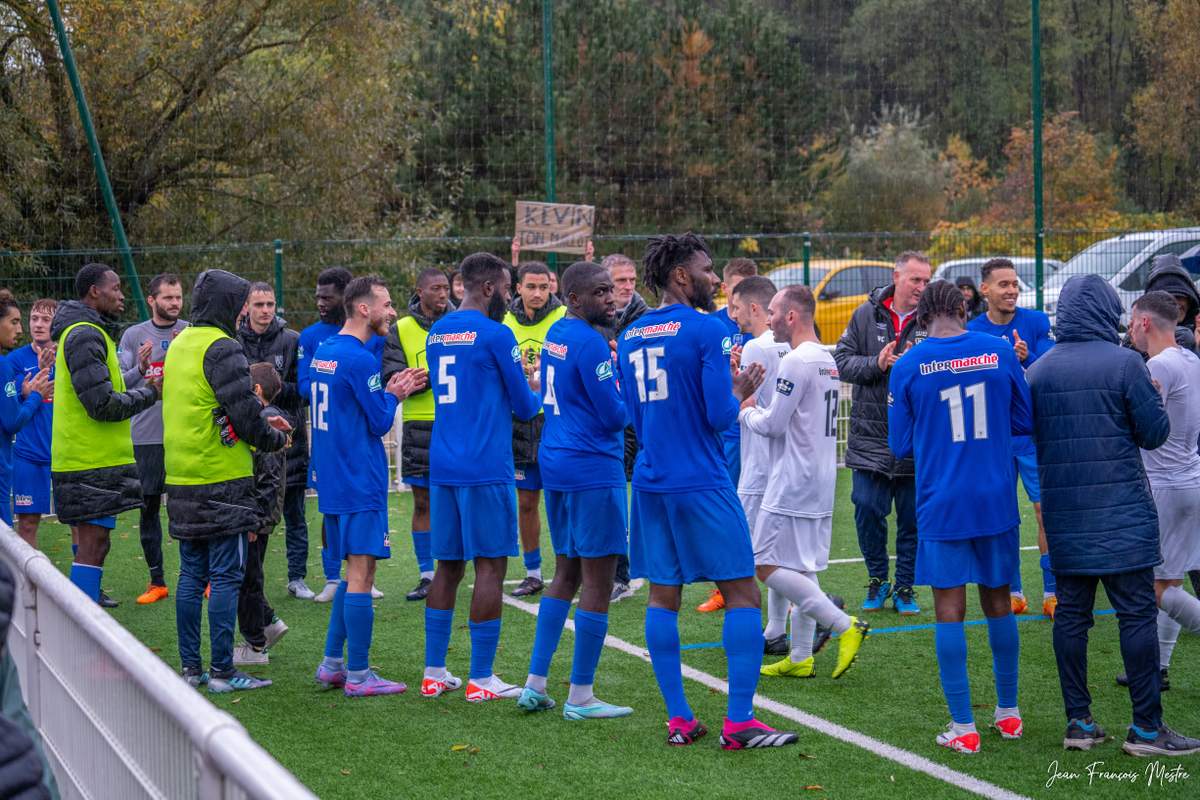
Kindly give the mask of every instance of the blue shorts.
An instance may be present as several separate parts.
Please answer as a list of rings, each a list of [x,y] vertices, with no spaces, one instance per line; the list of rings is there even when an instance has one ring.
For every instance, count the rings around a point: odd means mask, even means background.
[[[90,520],[89,520],[81,524],[87,524],[92,525],[110,530],[115,529],[116,525],[116,516],[107,516]]]
[[[430,503],[432,538],[432,555],[436,560],[457,561],[469,561],[479,558],[516,557],[520,552],[518,545],[516,496],[513,483],[497,483],[471,486],[455,486],[434,484],[430,485]]]
[[[1029,500],[1032,503],[1040,503],[1040,482],[1038,472],[1038,467],[1035,452],[1027,455],[1018,455],[1014,457],[1017,469]]]
[[[339,563],[351,555],[365,555],[380,559],[390,559],[390,541],[387,512],[383,510],[324,515],[327,550]]]
[[[515,469],[515,482],[518,489],[538,491],[543,488],[540,472],[540,467],[536,464],[525,467],[519,467]]]
[[[696,582],[732,580],[753,577],[755,573],[754,555],[745,514],[732,487],[689,492],[664,494],[633,490],[630,533],[630,568],[632,577],[643,577],[656,584],[673,586]]]
[[[14,500],[14,510],[16,514],[49,514],[51,510],[51,464],[37,464],[14,455],[12,462],[12,492]]]
[[[430,485],[428,475],[414,476],[402,476],[401,481],[411,487],[419,487],[428,489]]]
[[[626,489],[622,486],[569,491],[545,490],[545,503],[553,550],[556,555],[571,558],[595,558],[625,554],[627,550],[628,505]]]
[[[994,588],[1010,585],[1013,576],[1019,568],[1019,528],[1005,533],[959,540],[918,540],[915,569],[915,583],[938,589],[945,589],[971,584]]]

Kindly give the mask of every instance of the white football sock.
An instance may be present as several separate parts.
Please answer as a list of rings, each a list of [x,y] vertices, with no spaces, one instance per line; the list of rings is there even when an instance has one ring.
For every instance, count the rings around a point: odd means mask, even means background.
[[[578,685],[571,683],[569,689],[567,703],[573,705],[590,705],[596,702],[592,684],[586,685]]]
[[[432,569],[428,571],[422,571],[420,574],[420,578],[423,579],[433,580],[435,573]]]
[[[532,569],[527,569],[527,577],[531,577],[540,580],[542,579],[542,573],[540,567]]]
[[[812,657],[813,638],[816,630],[816,621],[811,617],[801,612],[796,607],[791,610],[791,648],[789,658],[794,663],[800,663]]]
[[[767,624],[764,630],[764,638],[769,639],[777,638],[785,633],[790,602],[787,598],[775,590],[768,587],[767,604]]]
[[[1189,594],[1179,586],[1170,586],[1162,593],[1161,609],[1167,613],[1170,618],[1189,631],[1195,633],[1200,632],[1200,599]]]
[[[803,613],[811,617],[818,623],[840,633],[849,629],[851,624],[849,616],[835,606],[820,588],[818,583],[809,575],[784,568],[777,568],[767,579],[765,583],[785,596]]]
[[[531,673],[528,676],[525,686],[534,690],[542,694],[546,693],[547,677],[545,676],[538,676]]]
[[[424,677],[428,679],[441,680],[445,678],[448,673],[445,667],[431,667],[427,666],[424,673]]]
[[[1173,651],[1177,642],[1181,626],[1160,608],[1158,612],[1157,622],[1160,651],[1160,668],[1165,669],[1169,668]]]

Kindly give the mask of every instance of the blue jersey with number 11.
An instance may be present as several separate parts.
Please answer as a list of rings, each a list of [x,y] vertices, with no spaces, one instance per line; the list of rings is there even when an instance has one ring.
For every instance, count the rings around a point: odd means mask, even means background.
[[[1033,433],[1029,385],[1009,343],[984,333],[967,332],[948,338],[928,338],[904,354],[891,369],[889,388],[889,446],[898,457],[915,457],[918,535],[927,540],[967,539],[1007,532],[1019,526],[1014,468],[1012,436]]]

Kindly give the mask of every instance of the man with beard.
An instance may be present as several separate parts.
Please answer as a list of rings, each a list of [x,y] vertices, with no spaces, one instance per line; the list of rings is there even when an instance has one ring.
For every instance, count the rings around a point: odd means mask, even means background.
[[[17,432],[12,451],[12,483],[17,533],[35,549],[41,516],[51,512],[50,448],[52,413],[52,397],[43,397],[42,402],[33,413],[27,425]],[[50,337],[50,329],[58,304],[54,299],[38,299],[30,308],[29,323],[31,343],[13,351],[8,358],[17,387],[22,387],[25,380],[30,380],[46,367],[53,364],[55,349]],[[54,376],[51,371],[47,376],[52,381]]]
[[[147,590],[137,598],[138,604],[152,604],[168,597],[169,592],[164,579],[160,511],[165,479],[163,452],[163,431],[162,404],[161,400],[152,407],[135,416],[131,424],[134,453],[142,486],[142,506],[139,513],[139,531],[142,549],[150,575]],[[143,374],[161,376],[165,355],[170,344],[189,323],[180,318],[183,302],[182,284],[177,274],[163,273],[151,279],[147,298],[151,314],[150,319],[129,327],[121,337],[118,354],[126,386],[133,387],[141,384]],[[102,596],[101,606],[117,605]]]
[[[401,478],[411,489],[413,504],[411,527],[413,548],[420,572],[419,583],[405,598],[410,601],[420,601],[427,597],[434,573],[434,563],[431,553],[429,502],[429,448],[433,430],[434,410],[433,393],[426,387],[406,398],[403,404],[400,468]],[[415,291],[409,302],[407,316],[399,320],[389,333],[383,356],[383,379],[386,383],[395,374],[411,367],[427,370],[426,341],[429,329],[445,314],[449,306],[450,285],[444,273],[433,267],[419,273]]]
[[[282,386],[273,403],[293,420],[300,420],[307,394],[300,394],[297,370],[299,334],[287,327],[286,322],[276,315],[276,295],[269,283],[251,283],[247,314],[237,333],[249,363],[265,362],[273,366],[282,378]],[[312,600],[315,595],[306,583],[308,550],[308,531],[304,511],[308,465],[308,442],[306,426],[296,425],[291,444],[286,453],[286,484],[283,510],[288,571],[287,592],[298,599]]]
[[[323,481],[318,505],[326,520],[328,548],[336,559],[346,561],[346,580],[339,582],[332,602],[324,658],[316,673],[317,682],[328,687],[342,687],[347,698],[404,693],[406,684],[382,678],[370,668],[369,656],[374,620],[371,592],[377,560],[391,557],[388,516],[388,463],[381,439],[392,427],[398,404],[426,382],[426,371],[412,367],[393,374],[385,387],[381,380],[379,360],[368,346],[373,337],[386,335],[396,316],[385,282],[373,275],[352,279],[344,291],[346,321],[339,333],[321,344],[310,363],[311,405],[314,468]]]
[[[61,303],[51,326],[51,336],[57,345],[55,367],[56,377],[52,427],[51,456],[54,504],[60,522],[72,527],[78,547],[70,572],[71,581],[94,601],[99,602],[104,561],[110,546],[110,532],[116,525],[115,515],[142,505],[142,492],[131,439],[130,419],[158,402],[162,376],[147,375],[143,385],[127,391],[110,331],[125,307],[119,278],[108,265],[93,263],[85,265],[76,276],[75,287],[79,300]]]
[[[502,682],[492,671],[500,634],[503,586],[508,558],[517,555],[517,523],[511,430],[513,417],[529,421],[542,409],[540,399],[526,383],[522,354],[512,330],[501,324],[510,295],[510,274],[506,263],[490,253],[475,253],[460,264],[466,292],[460,309],[441,318],[430,330],[427,355],[434,392],[436,417],[430,451],[430,496],[433,554],[438,564],[426,603],[426,653],[421,695],[432,698],[460,687],[463,681],[446,671],[446,663],[457,591],[468,561],[474,562],[475,578],[470,614],[471,662],[466,698],[470,703],[518,697],[521,688]],[[537,376],[529,375],[530,384],[538,389]]]

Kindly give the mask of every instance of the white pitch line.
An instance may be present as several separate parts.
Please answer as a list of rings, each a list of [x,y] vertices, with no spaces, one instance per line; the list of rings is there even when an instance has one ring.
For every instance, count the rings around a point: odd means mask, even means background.
[[[832,559],[828,560],[828,565],[860,563],[864,563],[866,559],[859,557],[861,558],[854,558]],[[1038,546],[1032,545],[1030,546],[1023,546],[1018,549],[1024,551],[1037,550]],[[895,554],[888,557],[892,561],[896,560]]]
[[[814,731],[858,747],[908,768],[990,800],[1032,800],[1027,797],[968,774],[950,768],[926,758],[786,704],[755,693],[753,705],[788,719]],[[728,694],[728,683],[712,675],[682,664],[683,676],[724,694]],[[609,634],[605,640],[605,645],[647,662],[651,660],[644,649]],[[538,616],[538,607],[506,595],[502,597],[504,603],[534,616]],[[573,620],[567,619],[564,628],[574,631]]]

